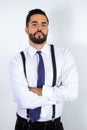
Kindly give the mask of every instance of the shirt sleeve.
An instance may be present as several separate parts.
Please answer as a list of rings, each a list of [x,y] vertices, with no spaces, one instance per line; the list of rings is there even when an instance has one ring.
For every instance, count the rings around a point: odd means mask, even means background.
[[[62,82],[62,83],[61,87],[59,84],[56,84],[53,88],[52,86],[48,86],[44,85],[43,88],[42,95],[50,100],[55,101],[67,101],[76,99],[78,95],[78,77],[76,65],[74,59],[69,51],[70,50],[66,50],[64,53],[63,58],[62,67],[61,78],[60,82]]]
[[[29,108],[30,109],[34,109],[34,108],[48,104],[53,104],[56,102],[48,100],[47,98],[42,96],[38,96],[38,95],[30,91],[29,92],[28,83],[25,77],[23,69],[23,65],[20,54],[11,59],[9,67],[10,75],[10,79],[11,85],[13,92],[15,100],[17,104],[20,108],[25,108],[25,109]]]

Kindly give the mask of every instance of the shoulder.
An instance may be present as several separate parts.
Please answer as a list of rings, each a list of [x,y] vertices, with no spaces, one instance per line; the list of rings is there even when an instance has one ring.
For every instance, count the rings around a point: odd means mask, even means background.
[[[16,64],[17,65],[22,63],[21,51],[22,52],[23,52],[25,56],[26,57],[28,49],[29,48],[24,48],[26,49],[22,50],[14,55],[15,56],[11,57],[10,62],[11,65]]]
[[[55,54],[58,55],[63,55],[63,56],[68,53],[70,53],[70,50],[68,48],[60,47],[56,46],[58,45],[54,45]]]
[[[74,58],[72,52],[69,48],[65,48],[59,47],[55,45],[54,44],[55,56],[57,59],[62,59],[63,61],[67,60],[65,61],[71,61],[71,59],[74,63]]]

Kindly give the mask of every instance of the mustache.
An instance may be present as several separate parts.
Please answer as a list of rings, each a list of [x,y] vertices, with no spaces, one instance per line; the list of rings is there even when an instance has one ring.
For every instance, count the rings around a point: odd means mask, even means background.
[[[43,34],[44,37],[44,33],[42,31],[38,31],[34,33],[34,37],[36,34],[37,32],[38,34],[38,32]]]

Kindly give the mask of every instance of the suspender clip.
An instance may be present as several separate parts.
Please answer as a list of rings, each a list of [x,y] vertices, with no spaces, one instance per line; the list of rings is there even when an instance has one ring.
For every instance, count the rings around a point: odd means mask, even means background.
[[[55,118],[54,116],[52,119],[52,122],[54,122]]]
[[[28,124],[30,120],[31,119],[27,119]]]

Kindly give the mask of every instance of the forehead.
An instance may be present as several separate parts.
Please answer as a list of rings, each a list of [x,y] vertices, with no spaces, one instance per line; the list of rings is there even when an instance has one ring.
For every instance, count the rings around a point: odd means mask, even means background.
[[[47,18],[43,15],[39,14],[35,14],[30,17],[30,22],[34,21],[41,22],[47,22]]]

